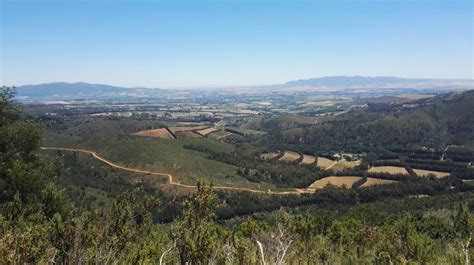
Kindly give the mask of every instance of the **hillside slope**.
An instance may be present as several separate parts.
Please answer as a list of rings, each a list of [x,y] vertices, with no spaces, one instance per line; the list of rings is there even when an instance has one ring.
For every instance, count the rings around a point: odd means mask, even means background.
[[[260,129],[272,132],[267,140],[275,144],[280,143],[295,145],[305,144],[322,148],[359,148],[364,149],[374,147],[423,147],[442,148],[446,145],[451,144],[472,146],[474,142],[474,97],[474,90],[465,92],[441,95],[425,101],[417,107],[404,108],[398,107],[388,110],[373,109],[355,110],[336,117],[322,118],[315,124],[300,123],[298,118],[289,123],[288,116],[284,119],[276,118],[261,123]]]

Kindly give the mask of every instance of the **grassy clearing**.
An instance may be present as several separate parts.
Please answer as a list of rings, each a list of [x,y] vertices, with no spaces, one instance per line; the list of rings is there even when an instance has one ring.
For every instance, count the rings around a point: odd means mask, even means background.
[[[311,184],[308,188],[311,189],[321,189],[327,186],[327,185],[331,185],[344,188],[351,188],[354,183],[362,179],[362,177],[356,176],[329,176],[316,181]]]
[[[299,153],[292,151],[286,151],[288,150],[284,151],[284,155],[279,159],[279,161],[290,162],[300,159],[301,155]]]
[[[446,172],[434,171],[419,169],[413,169],[417,176],[422,177],[427,177],[431,175],[433,175],[437,178],[443,178],[450,175],[450,173]]]
[[[375,166],[377,167],[372,167],[368,169],[368,172],[371,173],[382,173],[395,174],[399,174],[408,175],[409,174],[407,170],[403,167],[387,166]]]
[[[203,136],[206,136],[214,132],[219,131],[219,129],[213,128],[205,128],[207,129],[197,130],[196,133],[201,135]]]
[[[336,162],[334,161],[323,157],[319,157],[318,155],[317,160],[317,164],[316,164],[319,168],[326,169],[333,165]]]
[[[301,164],[305,164],[307,165],[312,164],[316,162],[316,157],[311,155],[308,155],[304,154],[302,159]]]
[[[174,136],[165,128],[159,128],[161,129],[148,130],[142,131],[135,133],[131,134],[137,136],[153,137],[165,139],[174,139]]]
[[[382,179],[374,178],[367,178],[366,182],[365,182],[360,186],[363,187],[367,187],[381,185],[385,185],[395,183],[398,181]]]

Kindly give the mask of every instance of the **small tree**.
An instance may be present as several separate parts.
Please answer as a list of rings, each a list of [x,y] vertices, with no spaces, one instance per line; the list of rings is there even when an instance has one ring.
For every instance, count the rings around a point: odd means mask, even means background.
[[[215,194],[212,190],[212,185],[207,187],[198,182],[197,187],[197,191],[192,200],[186,201],[183,216],[180,220],[174,223],[172,230],[172,237],[176,243],[176,246],[181,264],[207,264],[211,260],[212,254],[216,251],[217,233],[217,229],[215,223],[215,215],[212,209],[217,199]]]
[[[456,216],[454,218],[454,226],[457,236],[460,238],[461,242],[462,251],[464,255],[465,259],[465,264],[471,264],[470,259],[469,250],[472,239],[472,232],[474,228],[474,217],[470,212],[467,204],[460,205],[460,206]]]

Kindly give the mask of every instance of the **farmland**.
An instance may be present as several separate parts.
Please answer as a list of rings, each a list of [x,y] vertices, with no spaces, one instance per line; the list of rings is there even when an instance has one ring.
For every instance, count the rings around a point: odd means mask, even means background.
[[[301,155],[299,153],[291,151],[289,151],[285,150],[283,156],[278,160],[286,162],[292,162],[297,160],[301,158]]]
[[[369,177],[360,187],[367,187],[380,185],[384,185],[396,183],[398,181],[382,179],[372,178]]]
[[[375,166],[377,167],[372,167],[368,169],[368,172],[371,173],[379,173],[398,174],[407,175],[409,174],[407,170],[406,169],[402,167],[388,166]]]
[[[207,129],[197,130],[196,133],[201,135],[203,136],[206,136],[214,132],[219,131],[219,129],[213,128],[205,128]]]
[[[318,156],[320,157],[317,157],[317,166],[323,169],[329,169],[336,164],[336,161],[328,159],[329,158],[322,157]]]
[[[413,171],[417,174],[415,175],[422,177],[426,177],[432,175],[436,177],[437,178],[442,178],[450,175],[446,172],[433,171],[429,170],[415,169],[414,167]]]
[[[316,161],[316,157],[311,155],[308,155],[304,154],[303,157],[302,161],[299,163],[307,165],[314,164]]]
[[[350,101],[350,97],[341,98],[296,96],[290,100],[287,96],[277,95],[271,99],[255,96],[250,100],[244,96],[240,98],[223,96],[203,100],[185,99],[170,99],[166,101],[111,105],[90,103],[85,107],[79,102],[61,106],[39,105],[27,110],[30,114],[51,113],[49,119],[44,123],[45,135],[44,144],[50,146],[82,148],[96,151],[100,155],[125,166],[158,172],[172,173],[182,184],[194,184],[200,179],[214,184],[238,187],[248,187],[261,190],[272,189],[304,189],[317,181],[332,175],[361,176],[367,172],[370,177],[362,187],[390,183],[381,179],[403,181],[407,179],[397,175],[409,176],[407,169],[414,175],[425,176],[432,171],[440,180],[444,172],[464,172],[465,164],[450,161],[458,158],[451,153],[470,152],[459,148],[449,148],[435,155],[399,150],[386,154],[377,149],[366,149],[353,145],[343,149],[338,145],[343,139],[328,145],[332,140],[313,145],[312,140],[324,138],[327,134],[318,133],[310,140],[300,133],[315,134],[320,127],[328,129],[335,124],[345,124],[352,120],[351,114],[364,121],[370,121],[377,117],[359,100]],[[402,100],[433,100],[431,96],[419,96]],[[320,112],[310,112],[315,107],[322,108]],[[403,113],[403,106],[394,105]],[[447,158],[446,162],[438,161],[443,157]],[[401,166],[402,160],[406,167]],[[424,117],[417,114],[417,118]]]
[[[131,134],[134,135],[138,136],[155,137],[165,139],[175,139],[174,135],[166,128],[162,128],[158,129],[142,131],[135,133]]]
[[[354,183],[362,179],[362,177],[356,176],[330,176],[316,181],[309,186],[308,189],[321,189],[327,186],[327,185],[331,185],[344,188],[351,188]]]

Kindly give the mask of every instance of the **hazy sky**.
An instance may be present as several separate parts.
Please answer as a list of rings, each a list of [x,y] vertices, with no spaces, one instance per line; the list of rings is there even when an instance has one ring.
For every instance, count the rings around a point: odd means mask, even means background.
[[[274,84],[296,79],[334,75],[386,75],[406,77],[473,78],[473,6],[470,0],[411,0],[389,1],[380,0],[284,1],[275,0],[261,1],[179,1],[83,1],[1,0],[1,84],[8,85],[34,84],[57,81],[102,83],[127,86],[166,87],[181,86]]]

